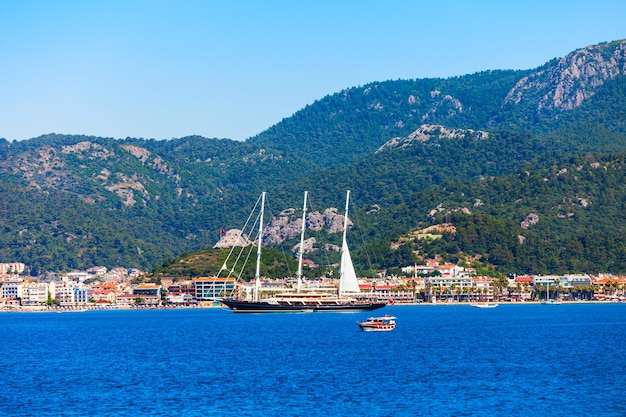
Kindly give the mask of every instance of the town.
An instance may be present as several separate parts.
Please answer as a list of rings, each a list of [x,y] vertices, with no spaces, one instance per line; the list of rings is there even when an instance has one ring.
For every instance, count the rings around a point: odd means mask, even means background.
[[[42,277],[29,277],[23,275],[27,268],[23,263],[0,263],[1,296],[0,311],[24,311],[94,309],[122,309],[168,307],[220,307],[219,299],[235,294],[239,297],[252,297],[253,283],[237,281],[233,278],[201,277],[184,280],[162,279],[161,283],[143,282],[144,273],[135,269],[95,267],[84,271],[78,271]],[[430,260],[425,264],[402,268],[403,276],[383,277],[375,279],[360,279],[359,286],[363,297],[385,301],[391,304],[497,302],[532,302],[544,300],[626,302],[626,277],[604,275],[594,276],[586,274],[517,276],[512,274],[502,278],[494,278],[476,275],[474,269]],[[262,296],[293,291],[295,279],[272,279],[262,278]],[[337,280],[325,278],[309,279],[306,284],[317,291],[336,292]]]

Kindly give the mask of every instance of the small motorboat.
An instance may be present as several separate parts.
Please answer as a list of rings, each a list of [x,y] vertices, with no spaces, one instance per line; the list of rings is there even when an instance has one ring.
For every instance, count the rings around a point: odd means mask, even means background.
[[[479,308],[493,308],[498,307],[499,304],[494,302],[485,302],[483,303],[475,303],[471,304],[472,307]]]
[[[364,331],[391,331],[395,329],[396,325],[396,317],[386,314],[385,316],[379,317],[371,317],[363,321],[359,322],[359,327]]]

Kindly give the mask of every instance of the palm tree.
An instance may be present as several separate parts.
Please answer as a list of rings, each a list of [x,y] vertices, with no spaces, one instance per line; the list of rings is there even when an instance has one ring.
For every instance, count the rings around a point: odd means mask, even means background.
[[[471,287],[468,286],[463,288],[462,291],[465,295],[465,301],[469,301],[471,297],[471,293],[472,291]]]
[[[522,300],[521,299],[521,294],[522,286],[519,282],[516,284],[517,300],[518,301]]]
[[[483,295],[487,293],[489,289],[482,287],[478,289],[479,299],[479,301],[483,301]]]
[[[541,298],[541,294],[543,290],[543,286],[541,283],[537,283],[535,287],[535,293],[533,297],[534,300],[536,298],[539,299]]]
[[[429,279],[425,286],[426,295],[430,302],[432,302],[432,294],[433,286]]]
[[[457,291],[458,284],[452,284],[450,288],[452,295],[453,301],[455,301],[455,299]]]
[[[526,294],[530,291],[528,290],[529,284],[525,282],[522,286],[522,287],[524,294]],[[532,297],[532,294],[531,295]]]

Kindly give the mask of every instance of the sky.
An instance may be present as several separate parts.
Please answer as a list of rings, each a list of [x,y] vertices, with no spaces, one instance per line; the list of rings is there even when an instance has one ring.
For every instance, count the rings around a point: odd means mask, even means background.
[[[249,0],[0,0],[0,138],[23,140],[51,133],[88,135],[117,138],[171,139],[192,135],[243,140],[255,135],[317,100],[344,89],[378,81],[439,77],[444,78],[497,69],[531,69],[585,46],[626,38],[626,1],[622,0],[472,0],[377,0]]]

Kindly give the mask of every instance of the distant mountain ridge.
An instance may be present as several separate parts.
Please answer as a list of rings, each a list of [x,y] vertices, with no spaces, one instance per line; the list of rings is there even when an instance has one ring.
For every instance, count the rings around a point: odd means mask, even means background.
[[[412,197],[449,182],[473,183],[483,178],[510,175],[526,163],[544,164],[586,152],[626,152],[626,40],[584,47],[533,70],[488,71],[454,78],[383,81],[349,89],[324,97],[245,142],[194,136],[163,141],[130,138],[120,139],[50,134],[22,142],[0,141],[0,170],[4,234],[0,235],[0,261],[23,261],[38,271],[99,265],[152,268],[176,254],[211,247],[220,238],[219,228],[239,228],[261,190],[269,192],[273,215],[298,204],[304,189],[310,190],[319,211],[339,206],[346,189],[353,189],[355,216],[376,204],[379,209],[368,215],[367,234],[380,241],[414,227],[419,220],[401,219],[400,211]]]
[[[518,105],[526,101],[538,113],[556,110],[571,110],[582,105],[582,103],[594,95],[598,88],[606,82],[626,73],[626,40],[590,46],[577,50],[560,59],[553,65],[549,65],[542,69],[520,79],[513,89],[505,96],[504,105]]]
[[[356,157],[369,154],[393,137],[407,135],[423,124],[441,124],[449,127],[479,129],[536,129],[540,119],[557,117],[560,113],[577,108],[594,95],[608,81],[624,75],[626,39],[579,49],[558,60],[554,60],[535,70],[511,71],[489,71],[445,79],[425,79],[376,82],[360,87],[354,87],[326,97],[305,108],[253,138],[249,142],[265,146],[278,145],[296,155],[307,155],[327,165],[349,161]],[[336,155],[328,155],[333,146],[340,150]],[[342,138],[338,144],[336,138]]]

